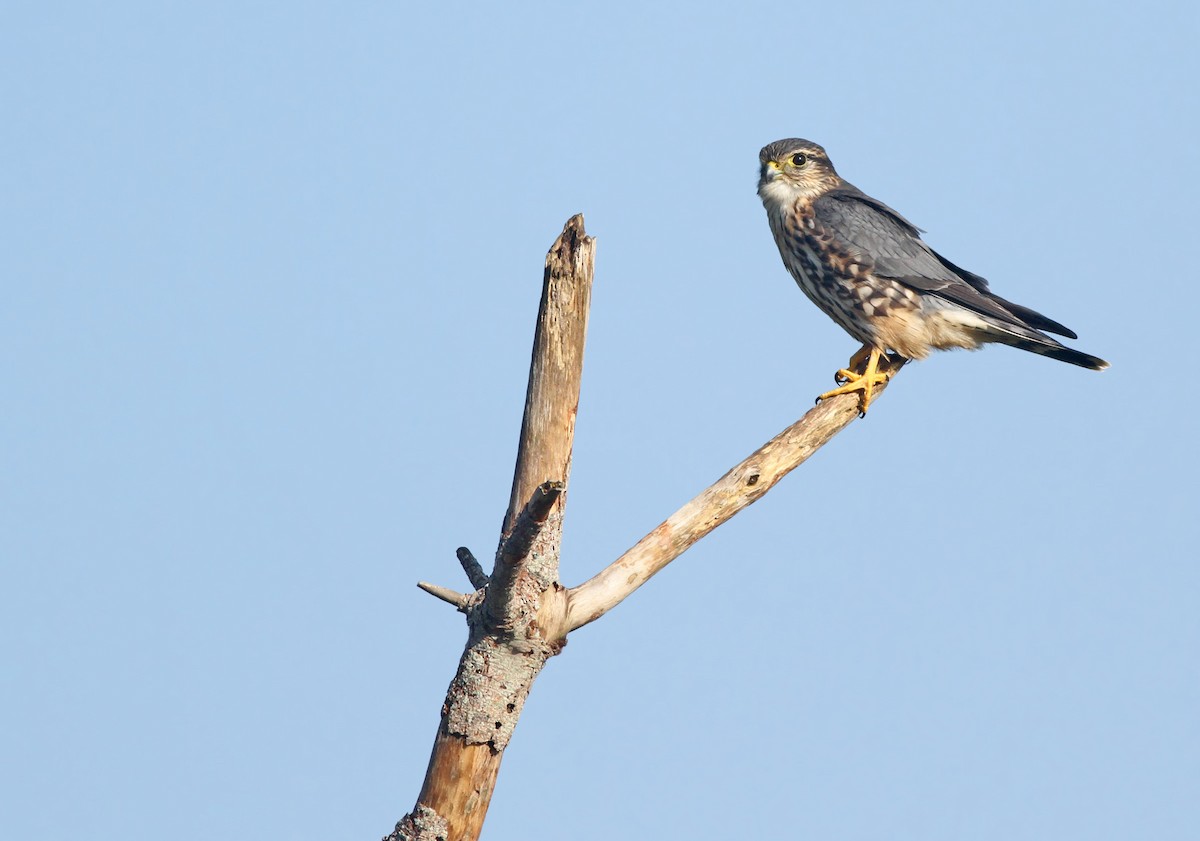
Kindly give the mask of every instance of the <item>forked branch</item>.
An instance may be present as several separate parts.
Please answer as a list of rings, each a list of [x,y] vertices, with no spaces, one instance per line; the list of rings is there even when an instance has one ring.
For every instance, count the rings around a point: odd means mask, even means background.
[[[548,659],[561,650],[566,616],[565,590],[557,583],[566,485],[569,477],[593,270],[594,240],[586,235],[581,215],[571,218],[547,255],[514,478],[492,574],[488,576],[470,551],[461,547],[456,554],[475,590],[470,596],[423,582],[422,589],[458,607],[467,616],[468,641],[447,693],[424,781],[414,809],[399,821],[388,838],[397,841],[474,841],[479,837],[503,755],[531,686]]]
[[[669,517],[610,565],[588,581],[568,591],[568,633],[591,622],[613,608],[696,542],[768,492],[777,482],[803,462],[859,416],[859,398],[857,394],[843,394],[822,402],[730,470],[716,482]]]
[[[550,658],[562,650],[567,634],[609,611],[690,546],[760,497],[859,415],[859,395],[846,393],[825,400],[676,512],[595,577],[569,591],[558,582],[558,565],[592,279],[595,242],[585,234],[581,216],[570,219],[547,257],[514,481],[491,576],[465,547],[456,554],[475,592],[468,594],[423,582],[418,586],[465,613],[470,636],[448,691],[424,782],[415,808],[397,824],[388,841],[475,841],[479,836],[503,755],[534,679]]]

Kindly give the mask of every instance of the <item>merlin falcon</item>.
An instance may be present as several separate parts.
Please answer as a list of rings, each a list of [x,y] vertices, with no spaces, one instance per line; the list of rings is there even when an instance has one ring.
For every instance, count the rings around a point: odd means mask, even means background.
[[[1105,361],[1062,345],[1046,333],[1076,339],[1076,334],[1058,322],[991,293],[987,280],[955,265],[930,248],[921,238],[921,231],[893,209],[840,178],[821,145],[795,138],[773,142],[761,150],[758,190],[784,264],[806,296],[863,346],[836,375],[838,387],[819,396],[818,401],[843,393],[860,392],[860,413],[865,415],[877,387],[908,359],[924,359],[933,349],[976,349],[987,343],[1001,343],[1089,369],[1102,370],[1110,366]]]

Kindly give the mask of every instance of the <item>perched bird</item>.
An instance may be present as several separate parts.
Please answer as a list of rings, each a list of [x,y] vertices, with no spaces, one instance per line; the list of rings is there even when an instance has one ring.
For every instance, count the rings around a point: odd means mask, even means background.
[[[820,144],[794,138],[774,142],[761,149],[758,190],[784,264],[808,298],[864,346],[835,377],[840,386],[818,397],[818,401],[841,393],[860,392],[860,413],[865,414],[876,388],[906,359],[923,359],[934,349],[977,348],[986,343],[1002,343],[1096,371],[1109,367],[1102,359],[1065,347],[1043,331],[1075,339],[1076,334],[1058,322],[992,293],[985,279],[955,265],[934,251],[921,239],[920,230],[894,210],[840,178]]]

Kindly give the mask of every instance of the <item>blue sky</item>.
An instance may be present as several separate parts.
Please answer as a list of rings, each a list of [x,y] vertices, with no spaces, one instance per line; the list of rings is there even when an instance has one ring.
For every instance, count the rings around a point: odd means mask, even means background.
[[[705,540],[603,620],[580,631],[539,678],[504,763],[485,838],[685,837],[1187,839],[1200,823],[1200,647],[1194,322],[1197,165],[1198,12],[1189,4],[706,4],[74,3],[8,2],[0,29],[0,223],[0,386],[0,827],[6,837],[182,838],[375,838],[412,806],[465,630],[458,614],[415,589],[418,578],[463,587],[455,546],[489,557],[508,498],[544,253],[569,215],[581,211],[600,246],[562,562],[563,582],[577,585],[807,408],[856,346],[803,298],[781,265],[754,189],[759,147],[787,135],[821,141],[844,176],[928,230],[928,242],[1011,298],[1064,322],[1113,367],[1100,375],[1005,348],[938,356],[904,371],[873,410],[760,502]]]

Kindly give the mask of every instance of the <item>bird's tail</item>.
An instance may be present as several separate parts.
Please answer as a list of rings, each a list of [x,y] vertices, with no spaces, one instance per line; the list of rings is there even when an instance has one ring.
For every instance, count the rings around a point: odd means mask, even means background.
[[[996,339],[1005,344],[1027,351],[1092,370],[1103,370],[1110,367],[1108,362],[1097,357],[1066,347],[1048,336],[1032,331],[1027,334],[1018,334],[1005,330],[1002,334],[996,335]]]

